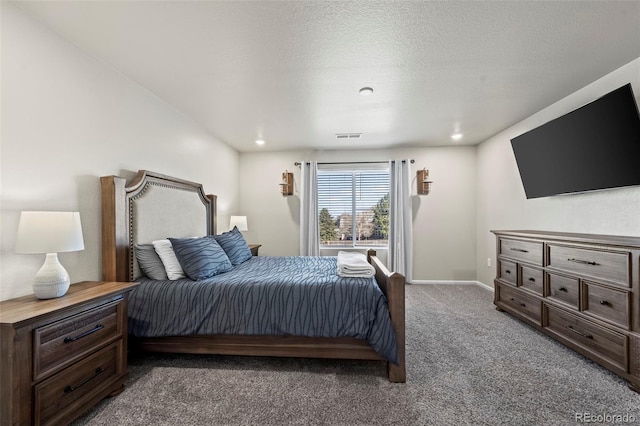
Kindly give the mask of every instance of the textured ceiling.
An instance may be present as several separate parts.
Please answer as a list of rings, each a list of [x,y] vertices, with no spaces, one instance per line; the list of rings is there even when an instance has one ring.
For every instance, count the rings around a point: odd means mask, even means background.
[[[92,55],[133,79],[208,129],[213,135],[242,152],[257,150],[319,149],[476,144],[640,56],[640,1],[453,2],[377,1],[355,2],[327,1],[19,1],[18,6]],[[337,139],[335,133],[362,132],[361,139]],[[366,85],[375,89],[372,96],[362,97],[357,91]],[[449,135],[457,129],[465,134],[461,141],[452,142]],[[267,143],[259,148],[254,141],[263,137]]]

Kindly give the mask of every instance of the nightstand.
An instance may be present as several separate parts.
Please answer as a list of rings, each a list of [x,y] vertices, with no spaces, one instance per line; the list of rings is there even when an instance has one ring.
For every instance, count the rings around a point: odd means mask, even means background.
[[[249,247],[253,256],[258,256],[258,252],[260,247],[261,247],[261,244],[248,244]]]
[[[66,296],[54,299],[40,300],[31,295],[0,302],[0,415],[0,424],[14,425],[67,424],[89,409],[106,396],[115,395],[121,391],[128,376],[127,363],[127,295],[138,283],[112,282],[82,282],[71,285]]]

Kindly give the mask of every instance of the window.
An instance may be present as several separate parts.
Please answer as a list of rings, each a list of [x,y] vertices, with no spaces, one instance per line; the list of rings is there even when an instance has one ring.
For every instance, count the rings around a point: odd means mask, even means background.
[[[322,247],[388,247],[389,219],[389,168],[387,162],[379,164],[320,164],[318,168],[317,185],[320,243]]]

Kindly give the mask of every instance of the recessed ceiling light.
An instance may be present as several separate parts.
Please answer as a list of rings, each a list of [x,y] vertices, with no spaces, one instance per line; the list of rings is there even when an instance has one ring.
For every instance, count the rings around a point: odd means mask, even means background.
[[[254,142],[258,145],[264,145],[265,143],[266,142],[262,139],[258,139]]]
[[[463,134],[459,132],[458,132],[451,134],[451,139],[456,141],[461,139],[463,136]]]
[[[373,93],[373,89],[370,87],[364,87],[360,89],[359,92],[362,96],[368,96],[372,94]]]

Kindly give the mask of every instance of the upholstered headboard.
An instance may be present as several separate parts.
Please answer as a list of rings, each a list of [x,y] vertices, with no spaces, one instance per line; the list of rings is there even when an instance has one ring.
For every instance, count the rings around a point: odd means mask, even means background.
[[[191,237],[216,234],[216,195],[205,195],[201,184],[180,179],[141,169],[131,183],[127,184],[124,178],[113,176],[101,177],[102,205],[102,237],[103,279],[109,281],[135,281],[140,275],[133,249],[136,244],[143,244],[169,237]]]

